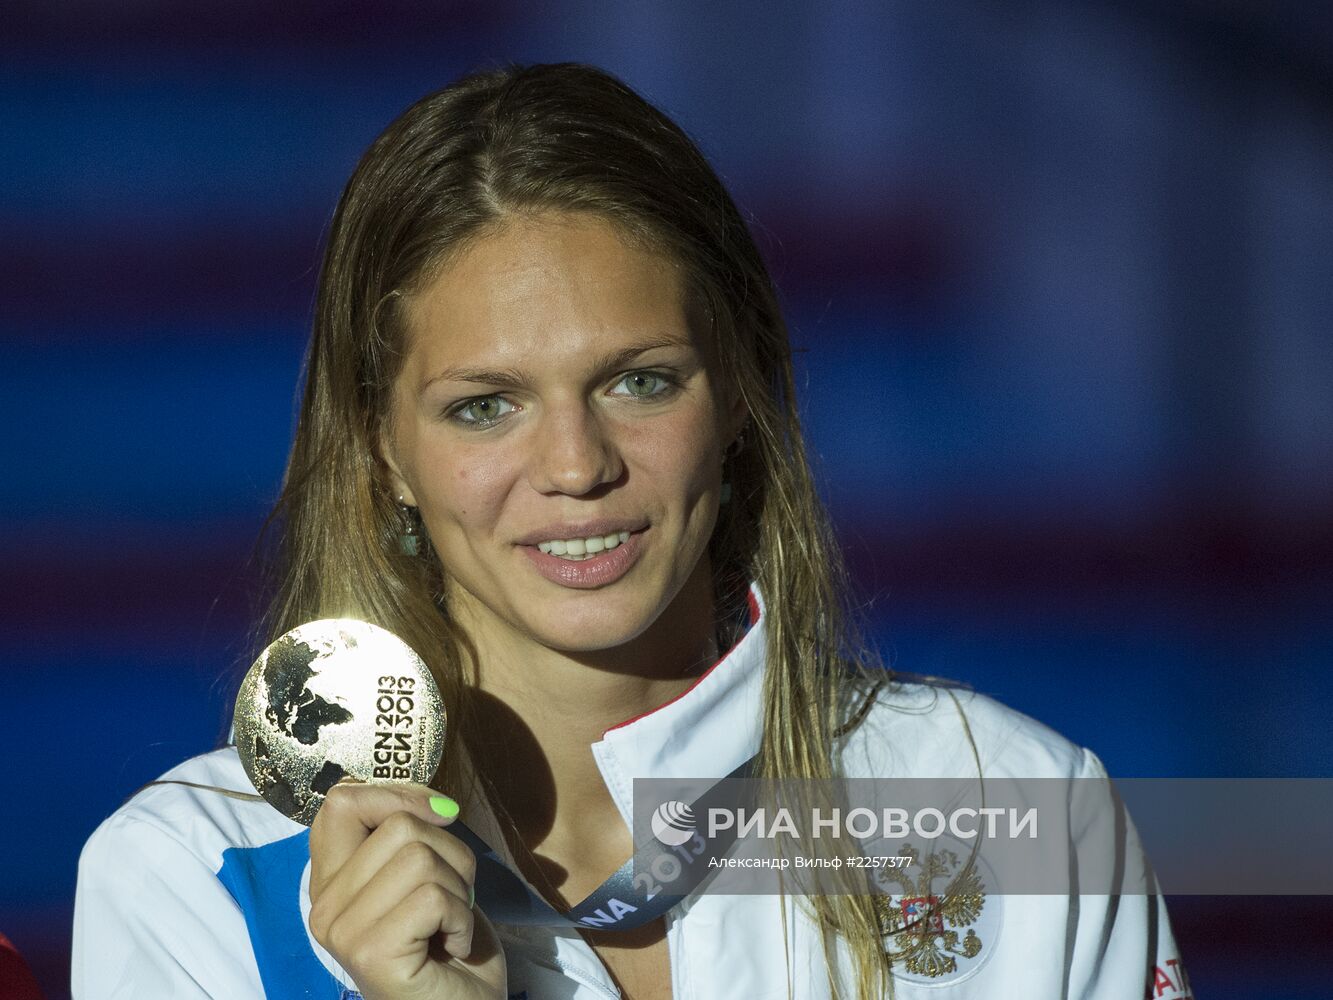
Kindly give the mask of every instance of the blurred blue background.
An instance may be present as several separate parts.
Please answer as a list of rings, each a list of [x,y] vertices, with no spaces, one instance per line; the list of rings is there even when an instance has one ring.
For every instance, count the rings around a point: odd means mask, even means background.
[[[936,0],[930,3],[496,2],[171,3],[19,0],[6,9],[0,66],[0,523],[0,716],[9,777],[0,843],[0,928],[27,954],[52,998],[65,995],[76,854],[94,826],[140,784],[219,741],[249,648],[254,541],[282,474],[323,229],[359,153],[406,104],[467,70],[504,61],[590,61],[613,71],[673,116],[697,139],[753,222],[790,312],[811,446],[875,638],[894,667],[962,679],[1049,723],[1101,754],[1113,776],[1333,776],[1333,614],[1333,9],[1321,3]],[[1199,996],[1327,996],[1333,921],[1330,899],[1173,899],[1183,952]]]

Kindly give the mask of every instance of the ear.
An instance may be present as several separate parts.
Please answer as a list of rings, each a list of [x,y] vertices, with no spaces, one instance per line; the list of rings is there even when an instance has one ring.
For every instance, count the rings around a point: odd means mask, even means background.
[[[382,424],[379,436],[379,456],[387,471],[389,479],[387,484],[393,496],[405,505],[414,507],[418,505],[413,492],[406,479],[397,458],[391,432],[386,422]]]

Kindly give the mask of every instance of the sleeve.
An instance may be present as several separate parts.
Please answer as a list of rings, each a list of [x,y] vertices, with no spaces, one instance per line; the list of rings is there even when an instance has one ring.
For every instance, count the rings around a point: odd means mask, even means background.
[[[1092,820],[1070,824],[1079,867],[1094,869],[1095,888],[1091,893],[1072,896],[1074,936],[1069,946],[1069,996],[1081,1000],[1190,1000],[1193,994],[1173,936],[1166,907],[1132,821],[1112,789],[1105,768],[1096,756],[1085,749],[1080,770],[1075,781],[1100,803]],[[1107,876],[1105,864],[1108,859],[1114,864],[1113,877],[1125,890],[1117,895],[1104,893]]]
[[[199,1000],[203,998],[260,998],[264,995],[243,915],[226,888],[204,862],[176,838],[148,822],[118,814],[103,823],[87,843],[80,857],[75,903],[71,982],[73,1000]]]

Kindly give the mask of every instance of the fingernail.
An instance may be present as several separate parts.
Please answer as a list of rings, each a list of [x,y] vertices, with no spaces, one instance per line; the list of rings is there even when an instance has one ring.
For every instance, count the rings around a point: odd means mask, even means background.
[[[460,811],[459,803],[447,796],[437,795],[429,798],[430,806],[435,813],[445,818],[450,819],[457,817]]]
[[[473,885],[469,885],[468,892],[468,907],[470,910],[474,908],[475,904],[475,888]]]

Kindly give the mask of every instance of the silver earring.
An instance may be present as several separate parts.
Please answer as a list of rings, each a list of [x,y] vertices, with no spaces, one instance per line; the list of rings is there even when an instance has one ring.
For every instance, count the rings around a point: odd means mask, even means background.
[[[408,505],[400,494],[397,498],[397,503],[402,519],[404,527],[399,533],[398,538],[401,551],[409,557],[417,557],[420,553],[420,520],[418,508]]]

